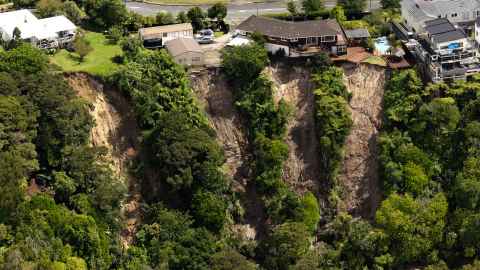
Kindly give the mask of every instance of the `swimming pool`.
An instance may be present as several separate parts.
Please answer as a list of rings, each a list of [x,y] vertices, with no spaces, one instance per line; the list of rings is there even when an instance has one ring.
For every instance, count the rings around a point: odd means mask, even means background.
[[[388,54],[391,47],[388,40],[386,36],[382,36],[384,37],[380,37],[374,40],[375,48],[375,50],[379,53],[377,54],[383,55]]]

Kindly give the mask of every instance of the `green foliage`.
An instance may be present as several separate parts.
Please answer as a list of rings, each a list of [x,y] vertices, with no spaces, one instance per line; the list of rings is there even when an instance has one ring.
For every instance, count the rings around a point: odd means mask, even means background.
[[[323,7],[323,1],[321,0],[302,0],[302,8],[304,13],[308,16],[314,16],[318,14],[322,11]]]
[[[345,11],[348,15],[357,15],[361,13],[365,10],[367,2],[366,0],[341,0],[340,3],[343,7]]]
[[[88,40],[86,40],[83,36],[77,35],[77,36],[73,44],[74,49],[77,54],[78,54],[80,62],[83,62],[85,57],[94,50],[93,49],[93,48]]]
[[[211,192],[199,190],[193,197],[192,202],[193,207],[192,214],[200,225],[205,227],[214,232],[219,232],[223,227],[226,221],[227,205],[224,198],[217,195]]]
[[[246,82],[251,82],[255,80],[269,62],[266,49],[257,45],[251,45],[247,46],[235,47],[225,49],[222,54],[222,64],[226,75],[229,80],[233,81],[235,85],[241,85]]]
[[[317,225],[320,219],[320,210],[317,199],[312,192],[308,192],[302,197],[301,202],[301,210],[299,214],[299,218],[297,218],[303,222],[311,232],[315,232],[317,228]]]
[[[77,25],[81,23],[82,18],[84,17],[83,11],[77,6],[76,2],[72,1],[65,1],[62,8],[64,15],[75,24]]]
[[[210,7],[207,12],[210,19],[217,19],[218,21],[222,21],[227,15],[227,7],[224,3],[220,2],[219,2]]]
[[[337,5],[332,9],[330,11],[330,18],[335,19],[340,23],[342,23],[347,20],[344,9],[341,5]]]
[[[381,4],[384,9],[389,9],[400,8],[400,0],[381,0]]]
[[[156,21],[156,24],[161,25],[166,25],[173,24],[175,23],[175,19],[171,13],[162,11],[162,12],[157,13],[155,17]]]
[[[396,263],[417,262],[425,262],[425,260],[435,249],[442,240],[448,206],[444,193],[439,193],[429,200],[415,200],[409,195],[402,196],[395,194],[390,195],[383,203],[377,211],[376,218],[377,225],[384,230],[390,238],[391,244],[390,249],[395,259]]]
[[[197,31],[203,29],[205,26],[205,21],[206,15],[204,11],[199,7],[197,6],[198,7],[194,7],[188,10],[187,15],[187,16],[189,20],[192,24],[194,31]]]
[[[37,14],[42,18],[51,17],[56,16],[60,14],[63,7],[63,3],[59,0],[41,0],[37,2],[36,6]]]
[[[315,122],[319,144],[319,150],[321,164],[326,175],[331,181],[335,179],[342,157],[342,151],[345,139],[349,132],[352,125],[351,116],[347,109],[347,103],[350,96],[342,81],[342,71],[337,68],[328,68],[318,72],[314,76],[313,80],[318,88],[314,91],[315,99]]]
[[[227,248],[220,251],[214,254],[211,259],[211,270],[255,270],[257,269],[256,265],[248,260],[242,255],[233,249],[227,247]]]
[[[127,21],[128,14],[125,4],[120,0],[86,0],[84,8],[92,23],[102,28],[107,29],[115,25],[121,25]]]
[[[274,269],[285,270],[296,263],[301,257],[307,253],[310,245],[309,233],[307,227],[301,223],[285,223],[275,228],[269,237],[261,242],[258,249],[259,256],[262,262],[262,266],[268,269]]]

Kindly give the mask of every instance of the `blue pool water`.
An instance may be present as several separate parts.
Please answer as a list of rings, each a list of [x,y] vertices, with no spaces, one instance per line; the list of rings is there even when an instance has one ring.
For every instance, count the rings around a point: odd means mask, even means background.
[[[378,52],[379,54],[383,55],[388,54],[388,51],[390,48],[391,47],[388,40],[386,36],[382,36],[384,37],[380,37],[374,40],[375,48]]]

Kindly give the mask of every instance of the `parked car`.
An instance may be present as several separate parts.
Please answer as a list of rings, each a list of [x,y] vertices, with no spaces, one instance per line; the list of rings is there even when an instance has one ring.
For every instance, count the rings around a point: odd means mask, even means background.
[[[204,29],[202,30],[201,30],[198,32],[200,36],[214,36],[214,31],[210,29]]]
[[[199,44],[209,44],[214,42],[214,37],[212,36],[200,36],[202,37],[197,37],[196,39]]]

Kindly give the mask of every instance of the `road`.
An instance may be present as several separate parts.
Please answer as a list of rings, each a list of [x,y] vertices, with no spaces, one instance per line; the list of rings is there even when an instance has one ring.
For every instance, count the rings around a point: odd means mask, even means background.
[[[238,2],[234,2],[228,5],[228,14],[227,19],[231,21],[236,22],[243,20],[251,15],[260,14],[286,12],[286,1],[279,0],[265,3],[261,3],[247,2],[240,4]],[[126,4],[128,9],[143,15],[153,15],[159,12],[165,11],[174,14],[176,14],[181,11],[186,11],[193,6],[177,5],[160,5],[137,2],[127,2]],[[380,0],[367,0],[367,7],[369,10],[380,8]],[[324,3],[325,7],[330,8],[334,7],[336,4],[336,0],[326,0]],[[207,9],[209,5],[200,5],[203,9]]]

